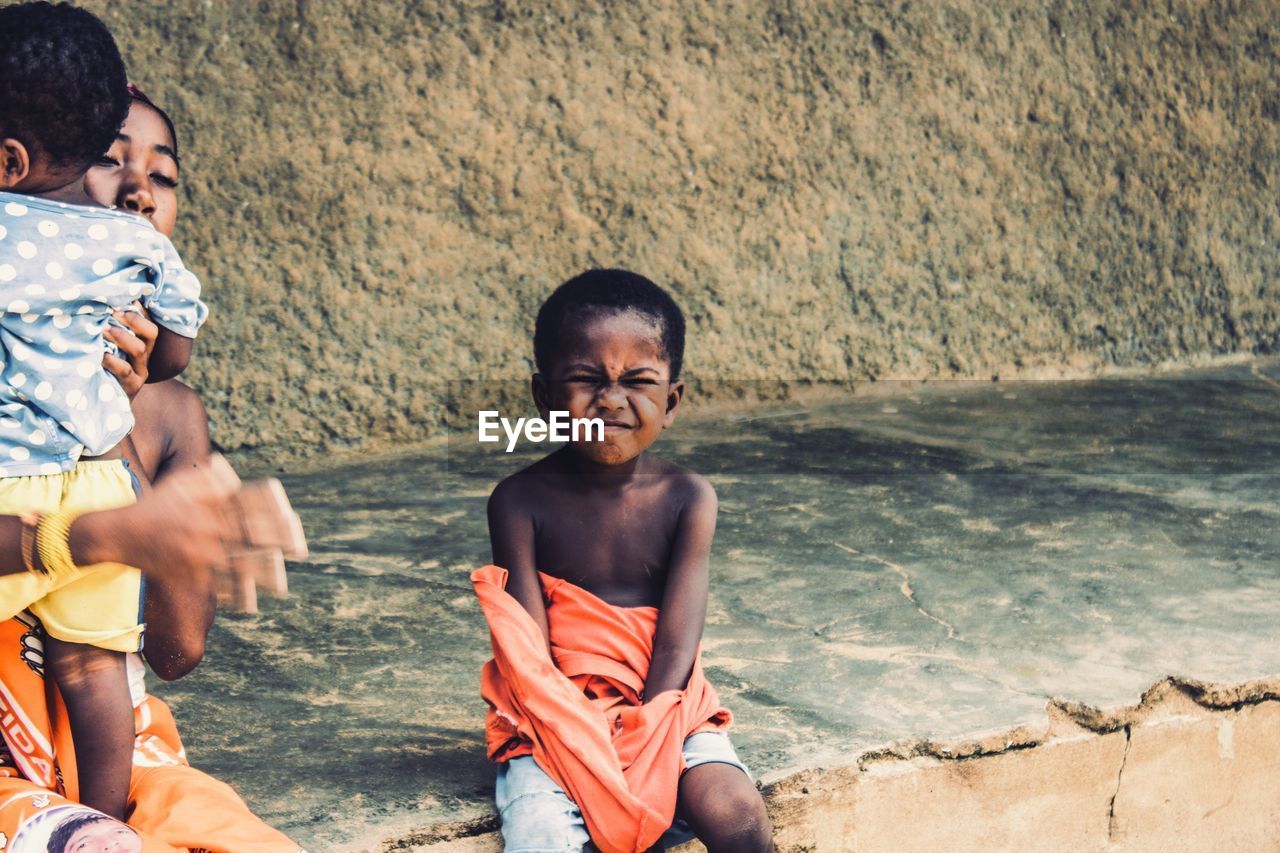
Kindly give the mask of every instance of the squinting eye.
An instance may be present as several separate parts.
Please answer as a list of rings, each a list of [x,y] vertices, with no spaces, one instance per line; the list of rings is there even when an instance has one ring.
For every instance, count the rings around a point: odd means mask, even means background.
[[[119,162],[115,159],[108,155],[104,155],[98,159],[98,160],[95,164],[96,166],[111,167],[120,166]]]
[[[650,378],[631,378],[629,379],[623,380],[623,384],[634,387],[645,386],[653,386],[658,384],[657,380]]]

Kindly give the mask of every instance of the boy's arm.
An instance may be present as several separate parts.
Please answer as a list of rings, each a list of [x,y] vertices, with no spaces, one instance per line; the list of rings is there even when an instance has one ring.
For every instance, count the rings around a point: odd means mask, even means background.
[[[147,383],[155,383],[176,377],[186,369],[193,349],[193,339],[179,334],[161,326],[148,363],[149,373]]]
[[[500,483],[489,499],[487,511],[493,564],[507,570],[508,576],[506,591],[518,600],[538,625],[549,647],[549,626],[535,559],[535,537],[531,510],[519,484],[510,478]]]
[[[697,476],[692,486],[693,494],[680,515],[654,640],[654,648],[643,696],[646,702],[664,691],[684,689],[691,673],[704,626],[709,584],[708,560],[716,523],[717,499],[714,490],[707,481]]]

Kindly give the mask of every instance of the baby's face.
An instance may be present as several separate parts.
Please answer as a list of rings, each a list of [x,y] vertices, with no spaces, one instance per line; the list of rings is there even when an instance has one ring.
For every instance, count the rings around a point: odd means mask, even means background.
[[[575,442],[575,450],[600,464],[620,465],[638,457],[673,420],[682,390],[681,382],[669,382],[670,364],[663,358],[659,323],[647,316],[631,311],[590,317],[566,327],[558,356],[547,380],[549,410],[567,410],[572,418],[600,418],[605,424],[603,441]]]
[[[174,155],[174,142],[163,119],[155,109],[134,99],[127,118],[111,148],[85,175],[85,190],[94,201],[108,207],[113,206],[145,217],[162,233],[171,236],[175,225],[177,206],[178,163]]]
[[[142,846],[141,840],[135,831],[126,825],[113,820],[100,820],[85,825],[73,835],[64,848],[65,853],[140,853]]]

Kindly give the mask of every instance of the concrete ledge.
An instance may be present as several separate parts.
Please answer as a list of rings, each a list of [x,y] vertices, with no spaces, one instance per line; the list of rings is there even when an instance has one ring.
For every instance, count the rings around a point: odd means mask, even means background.
[[[912,740],[862,754],[846,766],[805,769],[775,774],[762,785],[782,851],[1093,850],[1267,849],[1280,833],[1280,697],[1280,677],[1224,687],[1168,677],[1152,686],[1136,705],[1106,711],[1056,699],[1048,705],[1045,723],[949,744]],[[502,850],[495,817],[470,822],[438,824],[367,849],[385,851],[452,851],[478,853]],[[686,853],[703,849],[692,843],[680,849]]]

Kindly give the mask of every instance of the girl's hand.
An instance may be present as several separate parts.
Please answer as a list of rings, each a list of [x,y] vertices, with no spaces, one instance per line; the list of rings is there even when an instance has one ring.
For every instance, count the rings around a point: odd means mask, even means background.
[[[149,572],[160,572],[175,578],[200,574],[226,564],[226,539],[233,533],[227,519],[232,495],[239,489],[239,481],[229,464],[219,456],[215,456],[207,464],[175,472],[163,480],[135,504],[117,509],[88,513],[72,523],[69,542],[77,566],[109,561],[125,563]]]
[[[152,321],[141,307],[136,311],[131,310],[116,312],[115,317],[125,328],[109,325],[103,334],[105,338],[116,345],[123,357],[104,353],[103,365],[120,383],[127,396],[132,400],[146,383],[149,375],[149,360],[159,334],[159,327]]]

